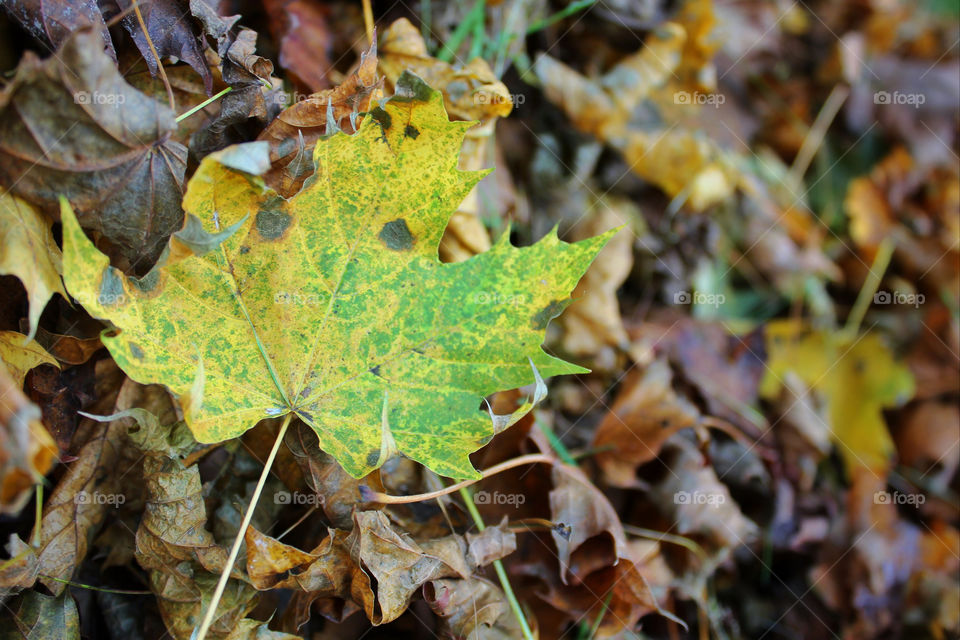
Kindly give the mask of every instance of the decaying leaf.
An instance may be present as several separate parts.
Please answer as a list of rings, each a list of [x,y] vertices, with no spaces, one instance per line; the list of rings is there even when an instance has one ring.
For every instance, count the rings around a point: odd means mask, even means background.
[[[44,595],[36,591],[30,590],[22,594],[11,603],[4,605],[0,618],[0,640],[47,640],[53,638],[61,640],[80,640],[80,623],[76,605],[71,594],[65,592],[57,596]]]
[[[511,553],[516,546],[514,535],[493,526],[468,541],[457,535],[417,542],[393,528],[385,515],[379,511],[358,511],[353,515],[354,525],[350,533],[331,528],[327,537],[309,553],[281,543],[251,528],[247,530],[247,571],[252,584],[259,589],[287,588],[305,592],[310,601],[327,598],[341,598],[361,607],[373,624],[383,624],[396,618],[406,609],[412,595],[428,581],[451,577],[467,578],[480,566]]]
[[[117,59],[113,43],[96,0],[74,0],[70,2],[62,2],[46,0],[11,0],[3,4],[3,8],[37,39],[49,45],[54,50],[58,49],[70,36],[74,31],[86,27],[92,27],[102,40],[102,46],[112,58]]]
[[[4,191],[0,191],[0,274],[9,274],[17,276],[23,284],[29,297],[29,339],[35,336],[40,314],[55,292],[67,297],[61,281],[62,261],[61,253],[54,240],[48,223],[36,209],[24,200]]]
[[[103,236],[132,269],[143,271],[159,256],[168,235],[180,227],[182,219],[181,201],[187,149],[167,139],[176,128],[171,110],[129,86],[99,43],[99,35],[82,30],[66,41],[56,56],[43,61],[28,52],[19,65],[15,77],[0,95],[0,184],[55,217],[59,209],[58,198],[64,195],[71,203],[83,225]]]
[[[67,587],[63,580],[70,580],[87,553],[92,538],[103,522],[109,510],[114,509],[125,500],[123,472],[133,468],[136,460],[125,440],[126,427],[117,421],[104,424],[85,419],[78,431],[83,443],[75,453],[76,457],[44,504],[40,535],[40,545],[37,551],[40,582],[54,594],[60,594]],[[108,409],[118,396],[106,396],[95,406],[94,410]],[[119,403],[131,392],[114,389],[114,393],[119,392]],[[109,368],[105,361],[102,368]]]
[[[15,512],[20,510],[29,498],[29,489],[49,471],[58,453],[52,438],[40,421],[41,411],[23,395],[22,389],[23,379],[16,380],[0,360],[0,512]]]
[[[532,247],[517,249],[505,234],[490,251],[458,264],[440,264],[435,252],[449,212],[484,174],[456,170],[457,154],[468,123],[448,122],[441,96],[410,74],[400,80],[395,98],[369,114],[355,135],[338,134],[316,145],[317,177],[289,202],[264,187],[255,175],[268,165],[263,143],[232,148],[204,160],[189,186],[184,205],[209,234],[237,230],[216,250],[163,264],[139,282],[120,274],[84,235],[67,204],[63,208],[66,284],[94,316],[110,319],[121,333],[102,339],[120,366],[137,381],[164,383],[183,399],[187,421],[199,441],[216,442],[239,435],[262,419],[294,412],[317,432],[321,448],[335,457],[353,477],[362,477],[400,451],[445,476],[476,476],[467,456],[511,421],[478,411],[481,399],[496,390],[529,384],[538,375],[550,376],[584,370],[546,354],[539,346],[545,330],[608,235],[575,244],[562,243],[553,232]],[[172,256],[184,255],[181,240],[171,240]],[[533,406],[528,402],[513,419]]]
[[[159,70],[157,56],[162,60],[172,56],[188,64],[203,77],[207,92],[212,91],[213,79],[204,58],[199,37],[194,33],[192,20],[184,19],[184,9],[177,0],[153,0],[138,7],[140,16],[131,11],[127,12],[121,22],[132,38],[152,73],[157,74]],[[132,9],[132,0],[116,0],[123,11]],[[146,28],[145,34],[140,22],[141,17]]]
[[[700,420],[700,413],[689,400],[676,394],[672,387],[673,376],[670,367],[664,359],[657,359],[641,371],[635,370],[628,374],[610,410],[597,429],[593,444],[598,449],[597,460],[604,473],[605,480],[616,487],[634,487],[640,485],[636,476],[637,467],[656,458],[663,444],[676,432],[697,425]]]
[[[425,599],[434,613],[442,618],[444,631],[452,637],[470,640],[509,640],[523,636],[516,618],[512,613],[502,591],[491,582],[482,578],[472,577],[467,579],[445,579],[435,580],[425,583],[423,589]]]

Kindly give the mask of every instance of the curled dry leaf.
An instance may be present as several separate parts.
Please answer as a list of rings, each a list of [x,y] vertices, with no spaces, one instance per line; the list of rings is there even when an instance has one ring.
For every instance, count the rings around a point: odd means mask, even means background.
[[[512,552],[517,544],[514,535],[498,527],[491,527],[466,541],[459,534],[418,542],[394,528],[382,511],[359,511],[354,514],[354,527],[350,533],[334,528],[316,548],[308,553],[284,544],[251,528],[246,531],[247,571],[252,584],[259,589],[287,588],[305,592],[308,601],[299,605],[305,609],[313,600],[337,598],[349,601],[362,608],[372,623],[378,625],[394,620],[405,611],[413,594],[428,581],[451,577],[468,578],[484,562],[491,562]]]
[[[0,274],[14,275],[21,280],[29,298],[29,339],[34,338],[40,315],[53,294],[58,293],[66,297],[60,276],[62,269],[62,256],[50,230],[50,223],[28,202],[0,189]]]
[[[102,47],[115,61],[117,56],[110,36],[96,0],[73,0],[66,2],[43,0],[11,0],[3,3],[3,8],[36,38],[50,46],[52,50],[59,49],[72,33],[85,27],[91,27],[102,41]]]
[[[19,383],[10,375],[4,363],[0,361],[0,512],[18,512],[30,497],[29,489],[49,471],[58,453],[56,446],[40,420],[41,414],[37,406],[30,402],[22,392],[22,378]]]
[[[158,64],[169,57],[173,57],[186,63],[202,76],[208,94],[213,89],[213,78],[205,60],[200,39],[191,20],[185,19],[183,8],[177,0],[152,0],[148,3],[138,4],[139,16],[133,11],[134,4],[132,0],[117,0],[120,9],[126,13],[121,22],[132,38],[154,76],[159,72]],[[146,35],[140,23],[141,16],[146,29]]]
[[[640,487],[636,474],[637,467],[656,458],[665,442],[678,431],[699,424],[700,413],[690,401],[677,395],[672,386],[673,376],[667,360],[660,358],[641,370],[635,369],[628,374],[609,412],[596,430],[593,446],[598,449],[597,460],[608,483],[620,487]]]
[[[554,487],[549,494],[551,521],[564,526],[563,532],[557,527],[550,532],[556,547],[562,585],[552,583],[544,600],[562,611],[593,620],[603,607],[603,594],[610,594],[609,615],[604,617],[603,634],[614,634],[632,628],[641,617],[659,608],[639,567],[635,563],[617,512],[603,493],[593,485],[579,468],[558,464],[553,467],[552,475]]]
[[[39,327],[36,334],[36,342],[48,351],[57,361],[70,365],[77,365],[82,364],[90,360],[94,353],[103,347],[99,335],[87,338],[59,334],[48,331],[42,327]]]
[[[353,511],[375,509],[376,504],[362,502],[360,486],[367,487],[371,490],[381,492],[385,489],[379,479],[379,473],[374,472],[360,479],[354,478],[343,469],[332,456],[328,455],[319,448],[316,437],[309,427],[298,422],[295,427],[290,429],[285,436],[285,442],[300,468],[308,485],[319,499],[322,510],[334,527],[348,530],[353,526]]]
[[[16,76],[0,95],[0,183],[55,218],[59,207],[58,197],[65,196],[72,204],[82,224],[105,238],[130,269],[142,272],[158,257],[169,234],[179,228],[182,220],[181,200],[187,148],[168,139],[176,127],[171,110],[129,86],[123,79],[112,60],[99,45],[99,35],[81,30],[68,39],[56,56],[42,61],[28,51],[18,66]]]
[[[424,597],[433,612],[442,619],[442,631],[450,637],[472,640],[511,640],[522,637],[522,631],[502,591],[490,581],[478,576],[465,579],[443,579],[426,582],[423,587]],[[534,628],[533,621],[528,617],[528,623]]]
[[[110,423],[129,424],[129,418],[136,419],[137,426],[128,436],[144,454],[142,471],[147,493],[145,512],[136,533],[136,559],[139,565],[148,571],[151,590],[156,594],[160,612],[169,633],[178,640],[185,640],[191,637],[209,601],[219,575],[227,561],[227,549],[218,544],[208,529],[208,519],[199,470],[196,465],[184,467],[183,458],[197,445],[186,424],[176,421],[176,413],[167,390],[158,385],[142,386],[129,381]],[[209,637],[225,640],[268,638],[279,640],[292,637],[270,631],[263,622],[244,618],[257,602],[257,595],[235,567],[217,611]]]

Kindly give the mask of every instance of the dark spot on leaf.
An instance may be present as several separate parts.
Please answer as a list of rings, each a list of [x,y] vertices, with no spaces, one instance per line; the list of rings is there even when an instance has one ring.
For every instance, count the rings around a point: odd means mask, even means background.
[[[535,330],[542,330],[546,328],[550,320],[560,314],[566,305],[563,301],[554,300],[535,314],[531,322],[532,326]]]
[[[670,426],[670,420],[666,418],[664,418],[660,420],[660,426],[663,430]]]
[[[380,107],[376,107],[369,112],[370,117],[374,119],[381,128],[384,134],[389,130],[392,125],[392,116]]]
[[[411,125],[407,125],[404,132],[405,136],[410,137],[408,138],[416,139],[420,134],[419,130],[415,127]]]
[[[121,279],[114,269],[108,268],[103,273],[98,301],[102,305],[112,305],[117,304],[124,299],[124,291]]]
[[[259,234],[265,239],[272,240],[281,237],[285,231],[290,225],[291,221],[291,217],[283,208],[282,200],[278,198],[266,202],[258,212],[256,216],[255,223]]]
[[[309,423],[313,423],[314,421],[312,414],[302,410],[298,410],[297,412],[300,417],[305,421]]]
[[[492,435],[489,435],[482,438],[481,437],[478,441],[479,446],[484,446],[490,442],[492,438]]]
[[[376,376],[380,377],[380,366],[378,365],[369,369],[369,372]]]
[[[371,467],[376,465],[379,460],[380,456],[380,450],[374,450],[369,452],[366,458],[366,465]]]
[[[391,100],[398,102],[409,102],[413,100],[417,100],[423,102],[428,102],[433,94],[433,90],[420,78],[414,74],[405,70],[396,83],[395,94]]]
[[[250,251],[250,247],[245,245],[240,247],[239,252],[241,254],[246,254]]]
[[[382,229],[378,236],[386,245],[389,249],[397,251],[404,251],[412,248],[414,239],[404,219],[401,218],[385,223]]]
[[[128,342],[129,349],[134,358],[139,359],[137,360],[142,360],[144,356],[144,353],[140,347],[136,344],[132,342]]]

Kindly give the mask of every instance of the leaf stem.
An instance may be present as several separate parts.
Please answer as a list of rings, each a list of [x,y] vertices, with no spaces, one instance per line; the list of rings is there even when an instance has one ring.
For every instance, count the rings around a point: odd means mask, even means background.
[[[524,640],[535,640],[521,607],[513,591],[508,577],[501,561],[498,559],[493,561],[493,565],[497,574],[506,598],[523,633]],[[485,525],[469,491],[466,487],[460,487],[459,492],[465,503],[467,509],[480,532],[485,529]]]
[[[33,533],[31,537],[31,546],[35,548],[39,548],[42,541],[42,534],[43,484],[38,482],[35,486],[35,523]]]
[[[193,636],[194,640],[204,640],[208,631],[214,620],[217,607],[222,596],[248,527],[252,519],[254,510],[258,502],[269,473],[287,429],[293,416],[292,412],[286,414],[275,440],[248,506],[228,558],[224,566],[207,610],[199,628]]]
[[[375,502],[383,504],[403,504],[414,503],[434,499],[463,489],[484,479],[512,468],[528,464],[541,463],[553,465],[557,462],[555,458],[544,454],[530,454],[507,460],[483,471],[480,477],[463,481],[442,489],[426,493],[403,496],[395,496],[371,490],[364,485],[360,486],[361,499],[366,502]]]
[[[175,122],[179,123],[210,104],[229,93],[234,88],[231,86],[226,87],[226,88],[180,115],[175,118]]]

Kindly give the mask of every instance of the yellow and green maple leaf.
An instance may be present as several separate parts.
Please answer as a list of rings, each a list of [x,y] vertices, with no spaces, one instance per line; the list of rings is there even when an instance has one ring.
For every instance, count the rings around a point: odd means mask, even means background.
[[[507,422],[481,411],[481,399],[495,391],[527,385],[539,377],[586,371],[545,353],[541,346],[547,323],[563,309],[570,293],[610,234],[571,244],[560,241],[554,231],[531,247],[514,248],[505,233],[490,251],[454,265],[439,262],[437,248],[448,218],[485,172],[465,172],[456,168],[464,133],[472,124],[448,121],[440,94],[409,73],[398,82],[397,95],[369,113],[355,135],[338,133],[317,143],[314,155],[316,174],[288,201],[267,188],[257,174],[267,169],[267,149],[262,143],[233,147],[205,158],[189,183],[183,206],[189,217],[183,230],[174,236],[160,265],[140,281],[128,279],[86,238],[69,208],[64,205],[64,267],[66,287],[94,316],[110,320],[118,330],[103,340],[120,367],[140,383],[164,383],[184,400],[186,420],[200,442],[217,442],[238,436],[264,418],[294,413],[316,431],[321,448],[330,453],[356,478],[370,473],[398,451],[447,477],[476,476],[468,457]]]

